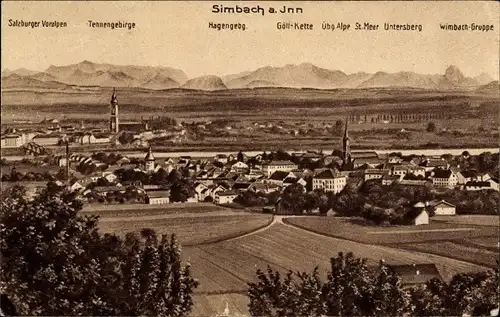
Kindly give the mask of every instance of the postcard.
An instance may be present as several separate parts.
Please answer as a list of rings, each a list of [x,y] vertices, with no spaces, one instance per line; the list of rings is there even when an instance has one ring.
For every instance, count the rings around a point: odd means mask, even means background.
[[[379,315],[395,316],[498,315],[499,189],[499,4],[495,1],[108,1],[2,1],[1,103],[2,273],[0,288],[2,315],[298,316]]]

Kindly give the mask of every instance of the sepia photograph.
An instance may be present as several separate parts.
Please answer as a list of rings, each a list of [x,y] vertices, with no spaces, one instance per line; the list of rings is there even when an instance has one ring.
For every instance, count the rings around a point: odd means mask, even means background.
[[[117,1],[2,1],[1,6],[1,103],[0,316],[256,316],[322,317],[333,316],[498,316],[500,299],[499,86],[500,8],[498,1]]]

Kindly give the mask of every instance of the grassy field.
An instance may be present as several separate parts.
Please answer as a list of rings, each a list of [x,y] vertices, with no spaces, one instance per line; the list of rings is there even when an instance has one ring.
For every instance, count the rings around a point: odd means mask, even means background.
[[[154,229],[159,234],[168,234],[175,233],[178,239],[183,246],[194,245],[219,241],[241,235],[255,230],[270,224],[272,220],[272,216],[255,214],[256,215],[245,215],[207,216],[199,217],[201,216],[174,218],[167,218],[127,221],[114,221],[106,222],[100,221],[100,231],[114,233],[123,236],[130,231],[140,232],[141,229],[146,228]]]
[[[370,265],[377,265],[380,258],[391,264],[435,263],[444,279],[449,280],[455,273],[471,271],[483,271],[485,267],[436,255],[417,252],[421,249],[429,253],[425,240],[409,240],[412,250],[404,250],[398,246],[374,245],[329,237],[279,223],[268,226],[272,221],[272,216],[268,215],[237,211],[208,204],[202,205],[183,204],[183,205],[163,207],[156,206],[146,209],[122,206],[122,210],[113,210],[94,207],[90,212],[87,206],[86,214],[97,214],[101,215],[100,228],[103,232],[114,232],[122,235],[127,232],[150,228],[154,229],[159,233],[176,233],[183,247],[182,255],[183,261],[191,263],[194,277],[199,280],[200,285],[195,291],[195,305],[191,316],[208,316],[222,313],[227,303],[231,316],[248,315],[247,283],[255,280],[256,269],[265,269],[270,266],[284,273],[289,270],[300,271],[311,271],[317,264],[324,275],[329,267],[329,259],[341,252],[353,252],[357,256],[367,258]],[[361,232],[360,236],[373,229],[343,222],[334,229],[344,234],[344,239],[354,240],[356,227]],[[449,224],[443,221],[434,223],[428,230],[434,230],[452,227],[494,229],[493,227]],[[463,232],[452,232],[465,241],[480,248],[479,236],[463,236]],[[325,222],[331,218],[306,217],[287,220],[300,220],[310,223],[315,219]],[[411,235],[402,228],[391,228],[401,232],[397,237]],[[489,265],[488,261],[479,260],[475,263]],[[491,239],[480,243],[493,244]],[[385,235],[373,234],[378,237]],[[250,232],[254,234],[243,235]]]
[[[321,234],[370,244],[387,246],[430,253],[470,262],[491,267],[495,266],[495,261],[498,257],[498,248],[493,241],[499,241],[500,237],[498,227],[489,225],[495,220],[495,216],[466,217],[460,220],[461,216],[441,217],[441,220],[431,221],[430,225],[422,225],[417,227],[407,226],[400,226],[380,227],[369,225],[361,219],[312,217],[289,218],[284,220],[286,223]],[[479,241],[488,241],[487,245],[477,242]]]
[[[254,280],[256,268],[265,269],[268,265],[281,270],[312,270],[317,264],[323,272],[329,267],[329,259],[340,251],[347,252],[352,251],[358,256],[367,258],[370,264],[376,265],[380,259],[384,259],[388,263],[400,264],[423,263],[436,263],[441,273],[445,279],[450,279],[453,274],[465,271],[484,270],[484,268],[476,265],[438,256],[405,251],[385,246],[374,246],[356,242],[330,238],[281,224],[274,224],[273,226],[259,233],[241,238],[205,246],[185,248],[183,255],[193,266],[193,271],[196,277],[200,279],[200,286],[196,292],[204,293],[241,292],[246,290],[246,282]]]
[[[104,217],[134,217],[152,215],[179,215],[205,213],[227,214],[237,212],[233,209],[225,208],[209,203],[175,203],[177,204],[159,205],[135,204],[112,205],[98,204],[85,205],[82,212],[95,214]]]
[[[255,234],[236,239],[203,246],[183,248],[183,259],[191,263],[194,276],[200,281],[200,285],[195,292],[195,308],[192,315],[197,316],[201,315],[206,316],[222,312],[227,301],[231,314],[247,313],[247,307],[248,301],[244,296],[247,289],[247,282],[255,280],[255,270],[260,269],[265,270],[268,265],[284,273],[289,270],[300,271],[311,271],[317,264],[324,275],[329,266],[330,258],[337,255],[340,251],[347,252],[352,251],[357,256],[367,258],[370,265],[377,265],[381,258],[391,264],[435,263],[444,279],[448,280],[455,274],[461,272],[486,270],[484,267],[435,255],[402,250],[384,246],[377,246],[327,237],[282,224],[273,224],[271,227]]]

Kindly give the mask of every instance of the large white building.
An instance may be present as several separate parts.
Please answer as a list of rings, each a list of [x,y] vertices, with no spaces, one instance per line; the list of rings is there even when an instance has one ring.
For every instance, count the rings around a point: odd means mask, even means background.
[[[458,183],[458,178],[456,174],[452,171],[451,170],[435,169],[432,175],[432,182],[435,187],[440,187],[451,188],[455,187]]]
[[[313,177],[313,190],[320,189],[324,189],[325,191],[332,192],[336,194],[342,191],[346,185],[347,177],[340,174],[329,169],[321,172],[317,174]]]
[[[263,173],[269,178],[274,172],[279,171],[289,172],[293,170],[297,169],[297,165],[289,161],[272,161],[269,163],[263,164]]]

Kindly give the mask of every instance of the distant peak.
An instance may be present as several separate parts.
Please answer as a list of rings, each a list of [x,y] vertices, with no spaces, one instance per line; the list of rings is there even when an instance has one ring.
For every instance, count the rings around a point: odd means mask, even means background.
[[[81,64],[93,64],[91,61],[85,60],[80,63]]]
[[[458,81],[456,82],[463,80],[465,77],[458,67],[454,65],[452,65],[448,67],[445,72],[445,77],[450,80],[453,81]]]

